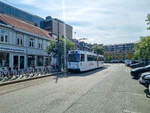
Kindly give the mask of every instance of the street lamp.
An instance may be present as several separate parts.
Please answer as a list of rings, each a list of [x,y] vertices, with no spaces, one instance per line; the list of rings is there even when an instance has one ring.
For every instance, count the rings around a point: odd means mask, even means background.
[[[59,22],[57,22],[57,30],[58,28],[57,32],[58,30],[57,35],[57,68],[60,73],[61,70],[61,60],[60,47],[60,40],[59,31],[60,33],[59,28]]]

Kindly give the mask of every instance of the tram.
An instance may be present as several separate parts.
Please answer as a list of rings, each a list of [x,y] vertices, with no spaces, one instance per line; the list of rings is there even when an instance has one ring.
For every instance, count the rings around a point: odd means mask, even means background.
[[[78,50],[71,50],[70,52],[69,50],[68,59],[67,67],[69,71],[80,71],[80,72],[92,70],[98,68],[103,67],[104,62],[104,58],[103,55],[98,55],[91,52]]]

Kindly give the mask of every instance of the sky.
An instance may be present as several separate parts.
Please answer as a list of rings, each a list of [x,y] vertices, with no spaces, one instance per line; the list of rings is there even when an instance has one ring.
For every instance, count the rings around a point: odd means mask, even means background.
[[[150,0],[0,0],[2,1],[9,4],[26,11],[44,18],[47,16],[52,16],[52,17],[60,19],[64,21],[68,24],[73,26],[73,38],[79,39],[82,38],[87,38],[86,42],[93,43],[106,44],[104,45],[110,44],[129,43],[133,42],[137,42],[139,41],[141,36],[146,36],[150,34],[150,31],[146,30],[147,26],[145,21],[148,13],[150,13]]]

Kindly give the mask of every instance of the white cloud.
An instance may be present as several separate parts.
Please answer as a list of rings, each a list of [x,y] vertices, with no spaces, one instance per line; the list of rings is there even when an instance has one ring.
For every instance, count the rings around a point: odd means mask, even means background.
[[[113,43],[133,42],[138,40],[140,36],[144,35],[148,35],[148,33],[146,29],[145,21],[147,13],[150,13],[150,9],[149,8],[150,4],[149,0],[113,0],[78,0],[10,0],[17,4],[25,5],[30,7],[33,8],[33,12],[31,13],[36,13],[35,9],[38,9],[38,14],[39,14],[43,17],[50,15],[50,16],[55,17],[62,19],[66,19],[64,21],[73,25],[74,29],[77,33],[78,34],[74,37],[86,37],[90,40],[87,41],[93,43],[95,42],[108,44]]]

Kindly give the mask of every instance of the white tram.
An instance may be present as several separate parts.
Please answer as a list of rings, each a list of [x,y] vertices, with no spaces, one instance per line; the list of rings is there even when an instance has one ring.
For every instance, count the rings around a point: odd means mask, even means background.
[[[68,62],[67,67],[69,71],[79,71],[83,72],[81,71],[86,71],[98,68],[103,67],[104,59],[105,58],[101,55],[98,55],[91,52],[84,51],[78,50],[71,50],[70,52],[69,50],[68,58]]]

